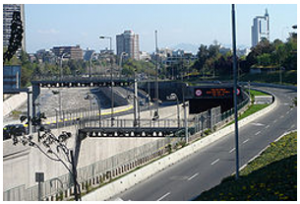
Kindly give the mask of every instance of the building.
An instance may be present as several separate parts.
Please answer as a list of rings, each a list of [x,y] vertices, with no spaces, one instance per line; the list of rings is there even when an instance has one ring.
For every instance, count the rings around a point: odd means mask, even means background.
[[[182,61],[188,62],[197,60],[197,56],[195,56],[190,52],[179,49],[172,51],[172,53],[168,53],[167,51],[166,59],[162,63],[168,66],[172,66],[172,65],[180,63]]]
[[[77,60],[82,60],[83,58],[83,51],[80,47],[79,45],[75,46],[62,46],[54,47],[53,46],[52,51],[55,55],[56,56],[60,58],[65,53],[64,58],[67,58]]]
[[[55,54],[50,50],[43,49],[39,50],[35,53],[35,57],[38,62],[43,63],[48,63],[52,64],[56,62],[56,58]]]
[[[146,61],[150,61],[151,59],[151,55],[148,53],[144,51],[140,51],[140,60]]]
[[[269,15],[267,10],[266,8],[266,12],[264,16],[258,16],[253,19],[253,24],[251,29],[252,35],[252,47],[254,47],[260,42],[262,38],[266,38],[268,41],[270,38],[270,32],[269,19]]]
[[[25,25],[24,8],[24,4],[3,4],[3,47],[8,47],[11,33],[11,23],[13,16],[13,12],[15,11],[19,11],[21,15],[21,19],[23,26],[23,32],[22,45],[21,49],[25,51],[26,51],[25,34]]]
[[[139,45],[139,36],[138,34],[134,34],[134,32],[130,30],[127,30],[123,32],[125,33],[116,36],[117,52],[117,56],[120,57],[121,57],[122,52],[123,52],[127,53],[127,57],[130,58],[137,60],[141,59],[140,58]]]

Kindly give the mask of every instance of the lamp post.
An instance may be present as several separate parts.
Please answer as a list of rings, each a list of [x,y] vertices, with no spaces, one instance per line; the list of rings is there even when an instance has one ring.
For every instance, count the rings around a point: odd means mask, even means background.
[[[91,67],[92,63],[92,60],[93,56],[97,53],[93,52],[90,58],[89,63],[90,61],[89,66],[89,77],[91,77],[91,71],[92,65]]]
[[[125,52],[122,52],[120,56],[119,65],[120,68],[119,73],[119,77],[121,77],[122,65],[123,56],[127,56],[129,55]]]
[[[235,6],[236,5],[232,4],[232,28],[233,54],[233,65],[234,83],[234,89],[233,93],[234,97],[234,107],[235,125],[235,133],[236,159],[236,174],[235,178],[238,179],[239,179],[239,150],[238,125],[237,98],[237,73],[236,46],[236,37],[235,18]]]
[[[113,88],[113,77],[112,79],[113,75],[112,77],[113,73],[113,69],[112,54],[112,38],[107,36],[100,36],[100,39],[109,39],[110,43],[110,55],[111,71],[110,75],[111,79],[111,126],[115,125],[114,124],[114,120],[113,113],[114,103]]]
[[[157,38],[157,30],[155,30],[155,38],[156,54],[156,79],[155,88],[156,92],[155,90],[156,104],[156,112],[154,113],[154,117],[153,119],[155,120],[159,118],[159,95],[158,90],[159,92],[158,85],[158,53]]]
[[[133,126],[135,127],[140,125],[140,109],[138,101],[138,97],[134,94],[135,95],[128,95],[128,99],[132,98],[134,99],[133,104],[134,102],[134,119]]]
[[[177,93],[171,93],[169,97],[169,100],[176,100],[177,102],[177,118],[178,128],[180,128],[180,117],[179,104],[179,100],[177,95],[175,94]]]
[[[185,101],[185,88],[186,90],[188,86],[187,82],[186,84],[185,82],[183,87],[182,85],[183,102],[184,114],[184,119],[185,133],[186,143],[188,143],[188,123],[187,118],[186,107],[188,107],[188,106]]]

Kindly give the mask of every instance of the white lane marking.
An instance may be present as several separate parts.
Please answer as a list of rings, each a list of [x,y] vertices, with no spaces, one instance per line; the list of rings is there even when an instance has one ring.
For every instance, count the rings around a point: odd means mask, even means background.
[[[278,122],[277,121],[277,119],[272,122],[274,123]]]
[[[232,149],[228,152],[231,153],[236,150],[235,149],[235,148]]]
[[[270,125],[268,125],[265,127],[266,129],[270,127]]]
[[[261,131],[260,131],[256,133],[254,134],[257,135],[261,133]]]
[[[248,139],[244,141],[243,140],[243,144],[249,141],[249,139]]]
[[[291,128],[294,128],[295,126],[295,124],[291,125]]]
[[[210,164],[212,165],[216,164],[220,159],[218,159],[213,162]]]
[[[189,178],[188,179],[189,182],[191,180],[200,174],[198,173],[195,174]]]
[[[283,116],[283,115],[279,117],[281,118],[285,117]]]
[[[157,201],[160,201],[169,195],[171,192],[169,192],[167,193],[158,199]]]
[[[252,125],[257,126],[264,126],[264,124],[260,123],[251,123]]]

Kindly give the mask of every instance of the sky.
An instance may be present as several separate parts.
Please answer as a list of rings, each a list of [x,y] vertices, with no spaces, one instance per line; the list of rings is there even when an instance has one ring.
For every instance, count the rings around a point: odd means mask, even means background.
[[[116,50],[116,35],[124,32],[124,30],[130,30],[139,35],[140,50],[152,53],[155,49],[155,29],[158,33],[158,47],[163,48],[167,47],[171,48],[183,43],[199,46],[200,44],[211,45],[215,40],[219,43],[228,47],[231,45],[231,4],[25,4],[26,38],[27,53],[33,53],[40,49],[50,49],[55,46],[72,46],[79,45],[83,49],[89,48],[98,51],[109,47],[109,39],[98,39],[101,35],[113,37],[113,49]],[[292,26],[297,24],[297,4],[236,4],[237,45],[251,47],[251,27],[254,16],[263,16],[267,8],[270,18],[270,40],[279,39],[284,40],[288,37],[288,33],[292,31]]]

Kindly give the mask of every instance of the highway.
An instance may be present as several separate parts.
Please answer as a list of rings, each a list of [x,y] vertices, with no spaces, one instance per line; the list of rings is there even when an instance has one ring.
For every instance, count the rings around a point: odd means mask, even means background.
[[[227,177],[235,172],[235,146],[234,133],[231,133],[214,143],[209,145],[182,161],[158,173],[154,176],[144,181],[129,189],[121,194],[117,195],[111,200],[138,201],[184,201],[191,200],[202,192],[215,186],[221,182],[223,178]],[[240,166],[241,167],[247,163],[252,158],[258,154],[272,142],[286,132],[297,129],[297,108],[291,108],[293,98],[297,96],[297,92],[292,90],[267,87],[262,87],[254,87],[272,93],[277,101],[277,106],[274,110],[239,129]]]

